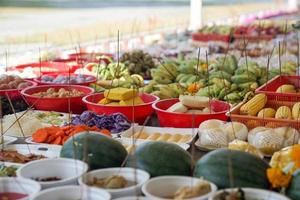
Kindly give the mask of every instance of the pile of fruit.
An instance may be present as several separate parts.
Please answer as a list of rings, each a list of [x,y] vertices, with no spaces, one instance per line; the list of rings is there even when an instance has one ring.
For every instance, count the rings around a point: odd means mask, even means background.
[[[41,80],[42,83],[55,84],[78,84],[93,81],[94,79],[94,77],[90,76],[86,76],[82,74],[76,75],[65,75],[61,74],[57,76],[45,75],[41,76],[40,80]]]
[[[151,55],[148,53],[141,50],[135,50],[133,51],[124,53],[120,59],[120,62],[124,63],[125,65],[128,69],[130,74],[137,74],[141,75],[144,79],[150,79],[151,77],[150,69],[155,68],[155,64],[153,59]]]
[[[205,26],[199,30],[198,31],[199,33],[206,34],[213,34],[226,35],[230,35],[233,30],[233,27],[224,25],[221,25],[217,26]]]
[[[104,94],[104,98],[99,101],[98,104],[106,105],[111,106],[124,106],[139,105],[144,104],[144,103],[140,96],[138,96],[137,90],[124,88],[118,87],[120,88],[114,88],[109,90],[105,90]]]
[[[295,120],[299,120],[300,114],[300,102],[297,102],[292,105],[292,107],[286,106],[287,105],[278,106],[278,108],[266,107],[267,101],[268,103],[267,97],[266,95],[262,93],[263,94],[258,94],[253,97],[253,98],[243,105],[241,106],[240,110],[240,114],[245,115],[256,116],[260,118],[271,118],[280,119]]]
[[[31,85],[31,83],[27,82],[18,76],[2,74],[0,77],[0,90],[20,89],[23,89]]]

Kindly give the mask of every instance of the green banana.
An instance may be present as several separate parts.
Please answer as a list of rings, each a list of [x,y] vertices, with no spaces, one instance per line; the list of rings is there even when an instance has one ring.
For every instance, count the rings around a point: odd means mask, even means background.
[[[158,83],[161,84],[168,84],[172,83],[172,80],[169,79],[165,77],[159,76],[158,77],[154,77],[153,80]]]
[[[215,71],[210,74],[209,75],[209,79],[217,78],[224,79],[228,80],[229,81],[232,75],[224,71]]]
[[[232,102],[236,102],[241,100],[241,96],[236,92],[232,92],[232,93],[227,94],[224,98],[225,101]]]
[[[219,93],[217,98],[219,99],[223,99],[228,91],[227,92],[227,88],[223,88]]]
[[[178,82],[187,74],[179,74],[176,78],[177,83]]]
[[[192,75],[186,82],[185,84],[189,85],[195,82],[198,78],[196,75]]]
[[[185,74],[185,76],[180,79],[179,82],[181,84],[185,84],[189,78],[190,79],[193,75],[191,74]]]
[[[247,88],[249,89],[252,84],[257,82],[251,82],[253,81],[250,82],[242,83],[238,85],[239,89],[243,90]]]
[[[244,83],[245,83],[253,81],[253,82],[256,81],[256,77],[254,76],[250,76],[249,74],[249,76],[246,74],[243,74],[239,75],[235,75],[231,77],[232,82],[239,84]]]
[[[165,70],[161,68],[158,68],[155,72],[154,77],[161,76],[167,78],[171,80],[172,80],[175,78],[171,75],[173,74],[171,74]]]

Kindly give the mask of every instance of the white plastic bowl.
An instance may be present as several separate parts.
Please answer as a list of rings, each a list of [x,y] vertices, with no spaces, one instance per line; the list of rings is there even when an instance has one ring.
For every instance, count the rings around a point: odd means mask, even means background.
[[[33,196],[38,193],[41,189],[41,188],[40,184],[35,181],[28,179],[21,178],[17,177],[1,177],[0,180],[0,193],[12,192],[14,193],[27,194],[28,196],[21,199],[19,200],[27,200],[32,199]]]
[[[184,176],[162,176],[151,179],[144,184],[142,188],[142,192],[148,197],[154,200],[171,200],[171,199],[165,197],[169,197],[175,194],[176,191],[180,188],[186,186],[194,186],[199,182],[204,180],[201,179],[192,177]],[[212,183],[210,183],[212,190],[211,192],[205,195],[198,197],[188,199],[190,200],[207,200],[217,189],[216,185]]]
[[[142,186],[150,177],[149,173],[139,169],[129,168],[105,168],[107,169],[102,169],[91,171],[85,174],[81,177],[79,179],[79,184],[82,185],[87,185],[86,183],[93,180],[94,177],[101,178],[105,178],[112,175],[119,175],[123,176],[126,180],[131,181],[137,181],[137,184],[132,186],[120,189],[104,189],[107,191],[112,195],[112,198],[116,198],[121,197],[138,195],[141,194],[141,188]]]
[[[242,188],[242,189],[245,193],[245,198],[253,199],[266,200],[289,200],[291,199],[287,197],[275,192],[266,190],[259,189],[253,188]],[[223,190],[220,190],[214,194],[214,195],[209,198],[209,200],[213,200],[219,195],[223,192],[226,191],[231,192],[229,191],[238,190],[236,189],[227,189]]]
[[[20,177],[32,179],[35,178],[60,177],[63,180],[55,181],[39,182],[43,189],[48,188],[61,186],[68,185],[76,185],[78,178],[88,170],[88,165],[81,161],[73,159],[63,158],[56,158],[52,159],[47,159],[39,160],[28,163],[21,167],[17,171],[17,176]]]
[[[47,189],[42,191],[35,196],[32,200],[79,200],[77,199],[86,200],[109,200],[111,199],[111,195],[107,192],[104,190],[92,187],[74,186],[63,186],[59,187],[56,187]]]

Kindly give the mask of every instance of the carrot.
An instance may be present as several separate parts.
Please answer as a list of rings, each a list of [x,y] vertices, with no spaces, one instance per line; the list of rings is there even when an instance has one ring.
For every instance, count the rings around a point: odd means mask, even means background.
[[[51,127],[46,127],[45,130],[50,134],[54,134],[60,130],[60,127],[53,126]]]
[[[70,138],[68,136],[64,136],[62,139],[62,144],[63,144]]]
[[[61,137],[65,136],[65,132],[64,132],[61,130],[55,133],[55,137]]]
[[[69,126],[71,125],[67,126],[61,127],[61,130],[64,131],[68,130],[73,127]]]
[[[49,136],[48,132],[43,129],[39,129],[34,133],[33,133],[32,137],[34,142],[41,143],[42,143],[46,142]]]
[[[62,137],[57,137],[51,144],[61,145],[62,143]]]
[[[111,136],[111,135],[110,131],[106,129],[102,129],[101,132],[102,133],[106,135]]]
[[[46,143],[50,143],[56,139],[57,137],[56,138],[55,134],[51,135],[50,134],[47,140]]]

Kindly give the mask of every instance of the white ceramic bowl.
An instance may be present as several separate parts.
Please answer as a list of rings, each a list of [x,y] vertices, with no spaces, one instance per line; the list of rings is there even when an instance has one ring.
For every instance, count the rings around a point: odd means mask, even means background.
[[[107,191],[112,195],[112,198],[116,198],[121,197],[138,195],[141,194],[141,188],[142,186],[150,177],[149,173],[139,169],[129,168],[105,168],[107,169],[102,169],[91,171],[85,174],[81,177],[79,179],[79,184],[82,185],[87,185],[86,183],[93,180],[93,177],[101,178],[105,178],[112,175],[119,175],[123,176],[126,180],[131,181],[137,181],[137,184],[132,186],[120,189],[104,189]]]
[[[19,200],[27,200],[32,199],[32,197],[38,193],[41,189],[41,188],[40,184],[35,181],[28,179],[21,178],[17,177],[18,178],[12,177],[1,177],[0,180],[0,193],[12,192],[15,193],[25,194],[29,195]]]
[[[63,186],[59,187],[56,187],[47,189],[40,192],[31,200],[79,200],[77,199],[86,200],[109,200],[111,199],[111,195],[107,192],[104,190],[92,187],[76,186]]]
[[[62,180],[55,181],[39,182],[43,189],[53,187],[68,185],[76,185],[78,178],[88,170],[88,165],[81,161],[73,159],[63,158],[55,158],[53,159],[47,159],[39,160],[28,163],[21,167],[17,171],[17,176],[20,177],[27,178],[31,179],[36,178],[59,177]]]
[[[142,192],[148,197],[154,200],[172,200],[168,198],[166,198],[175,194],[176,191],[180,188],[186,186],[192,186],[196,185],[199,181],[203,180],[198,178],[193,177],[183,176],[162,176],[151,179],[144,184],[142,188]],[[216,185],[210,182],[212,190],[210,193],[199,197],[191,198],[188,200],[207,200],[217,189]]]
[[[136,196],[130,196],[126,197],[123,197],[115,199],[113,200],[152,200],[152,199],[148,197]]]
[[[242,188],[242,189],[245,193],[245,198],[253,199],[266,200],[290,200],[289,198],[278,193],[271,191],[259,189],[253,188]],[[227,191],[229,192],[233,190],[238,190],[236,189],[228,189],[224,190],[220,190],[218,191],[208,199],[210,200],[214,200],[215,198],[216,197],[222,193],[222,192]]]

